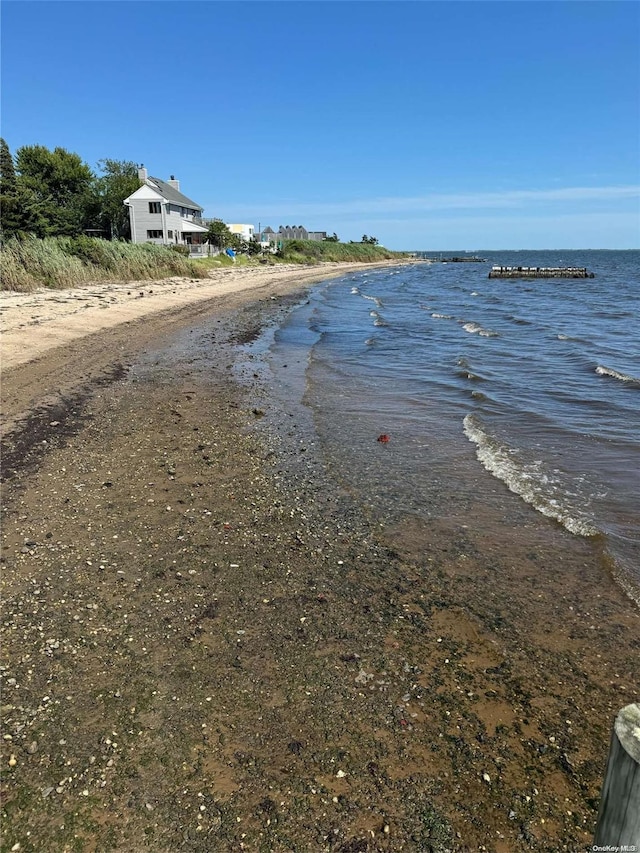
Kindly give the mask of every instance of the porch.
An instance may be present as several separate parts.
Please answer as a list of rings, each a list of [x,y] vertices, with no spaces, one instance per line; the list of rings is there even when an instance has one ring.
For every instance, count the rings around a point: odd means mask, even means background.
[[[180,235],[182,244],[189,248],[189,256],[196,258],[206,256],[211,254],[211,246],[206,241],[208,229],[201,225],[183,218],[181,225],[181,233]]]

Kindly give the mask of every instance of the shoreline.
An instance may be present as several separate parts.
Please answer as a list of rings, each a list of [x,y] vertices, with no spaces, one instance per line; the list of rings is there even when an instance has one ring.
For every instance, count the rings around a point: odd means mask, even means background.
[[[281,408],[272,413],[277,430],[272,437],[259,428],[271,399],[268,384],[252,374],[241,384],[233,370],[239,347],[285,316],[311,282],[287,281],[199,302],[86,336],[8,371],[3,390],[9,414],[25,435],[4,493],[2,592],[5,605],[3,677],[5,844],[27,850],[198,851],[456,851],[579,850],[589,846],[610,735],[610,713],[637,697],[637,613],[595,575],[587,543],[570,552],[578,573],[563,598],[544,572],[514,570],[512,541],[476,541],[442,521],[425,528],[408,519],[397,529],[383,530],[300,442],[297,419]],[[569,535],[557,530],[540,566],[569,560]]]
[[[62,291],[44,289],[33,293],[0,293],[0,350],[3,380],[1,437],[15,432],[20,424],[64,404],[65,400],[85,397],[93,388],[126,368],[126,363],[153,338],[193,321],[203,312],[236,308],[254,300],[278,299],[320,281],[342,275],[353,269],[376,268],[406,263],[400,260],[369,265],[355,264],[281,265],[265,269],[256,267],[229,268],[212,272],[209,279],[169,279],[153,282],[100,283]]]
[[[26,293],[0,291],[0,330],[2,334],[3,371],[38,357],[49,350],[99,331],[167,311],[177,311],[200,302],[234,296],[249,290],[258,295],[265,288],[310,284],[344,274],[355,269],[370,268],[374,269],[407,264],[415,261],[395,260],[370,264],[329,262],[314,265],[284,264],[267,267],[247,266],[213,270],[205,280],[174,277],[156,281],[103,282],[62,290],[43,289]]]

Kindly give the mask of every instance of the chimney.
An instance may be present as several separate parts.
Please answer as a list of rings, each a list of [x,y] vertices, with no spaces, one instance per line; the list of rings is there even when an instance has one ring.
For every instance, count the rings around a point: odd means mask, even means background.
[[[176,180],[174,175],[171,175],[169,180],[167,183],[175,189],[177,190],[175,191],[180,191],[180,184],[179,180]]]
[[[147,180],[148,176],[148,174],[147,170],[142,163],[138,169],[138,177],[141,183],[143,183]]]

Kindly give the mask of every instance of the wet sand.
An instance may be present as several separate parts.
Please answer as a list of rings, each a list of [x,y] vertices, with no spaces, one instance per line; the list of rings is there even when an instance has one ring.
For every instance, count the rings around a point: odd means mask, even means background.
[[[265,324],[281,320],[311,280],[294,276],[133,319],[41,351],[25,349],[50,319],[15,327],[11,345],[32,355],[4,366],[3,491],[3,849],[62,851],[445,851],[587,850],[591,840],[613,717],[620,707],[638,699],[640,647],[637,610],[602,570],[592,545],[551,528],[505,521],[503,536],[482,537],[481,508],[471,508],[468,527],[408,519],[390,529],[362,510],[323,466],[319,455],[300,443],[295,418],[270,412],[276,430],[261,429],[271,397],[259,374],[239,384],[233,366],[239,344],[253,339]],[[86,332],[90,313],[111,314],[111,309],[82,308]]]

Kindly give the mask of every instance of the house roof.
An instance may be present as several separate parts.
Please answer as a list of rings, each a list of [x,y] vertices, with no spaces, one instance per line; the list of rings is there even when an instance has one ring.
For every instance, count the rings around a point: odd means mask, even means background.
[[[203,211],[202,207],[176,189],[169,183],[155,177],[148,177],[146,182],[153,185],[159,190],[163,197],[169,201],[180,205],[181,206],[193,208]]]
[[[182,219],[182,229],[181,227],[182,232],[191,233],[206,233],[208,229],[200,225],[190,221]]]

